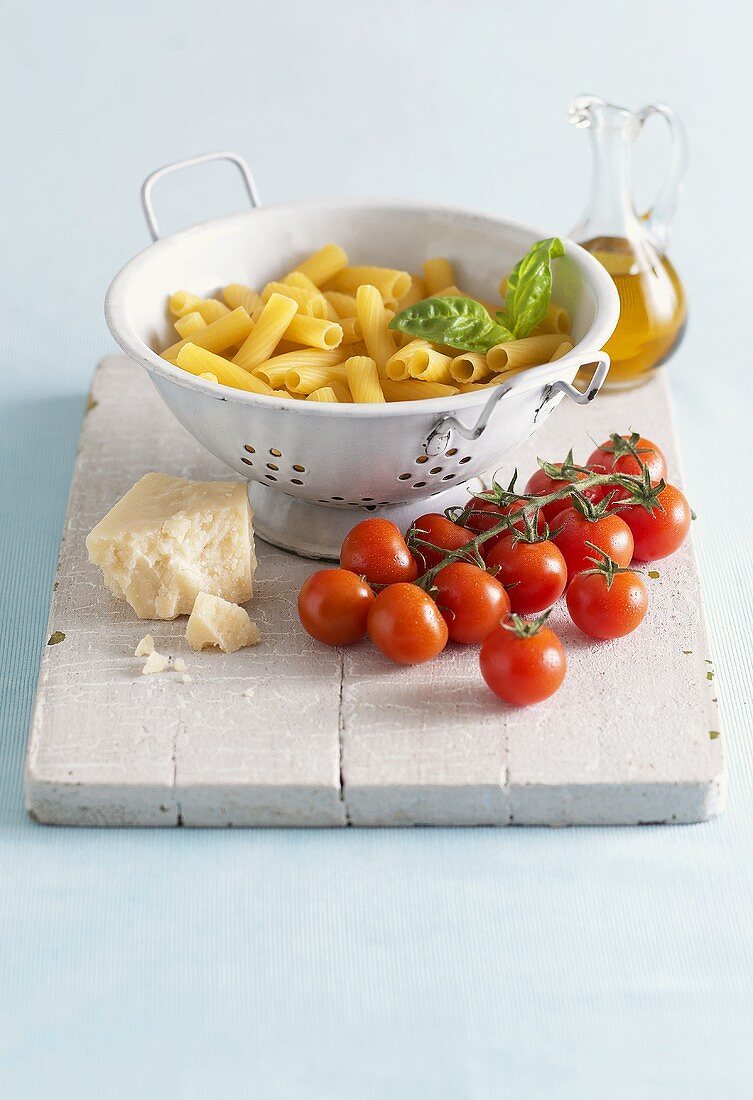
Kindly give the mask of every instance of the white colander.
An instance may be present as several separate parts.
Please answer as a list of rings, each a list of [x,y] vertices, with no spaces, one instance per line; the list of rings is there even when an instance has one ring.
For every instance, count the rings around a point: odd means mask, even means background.
[[[402,201],[320,200],[261,207],[247,163],[234,153],[212,153],[167,166],[149,176],[141,194],[154,243],[126,264],[108,290],[105,311],[110,332],[126,353],[146,368],[163,399],[183,426],[212,453],[250,481],[257,533],[271,543],[314,557],[336,557],[345,532],[368,513],[387,515],[404,528],[431,501],[431,511],[467,501],[469,483],[497,467],[501,458],[528,437],[550,416],[564,395],[583,405],[595,398],[608,372],[609,358],[600,351],[615,328],[620,304],[613,282],[600,263],[575,243],[565,240],[566,256],[554,263],[554,298],[572,315],[574,349],[564,359],[529,370],[492,389],[448,398],[374,405],[324,404],[259,396],[198,379],[161,359],[152,349],[175,340],[165,305],[168,294],[180,288],[208,296],[233,281],[259,288],[294,267],[296,262],[331,240],[343,245],[352,261],[415,271],[426,257],[450,256],[461,288],[488,298],[504,273],[545,233],[513,222],[451,208]],[[164,174],[210,160],[230,160],[242,171],[253,209],[205,222],[161,240],[151,201],[151,186]],[[572,385],[579,368],[593,363],[592,380],[583,393]]]

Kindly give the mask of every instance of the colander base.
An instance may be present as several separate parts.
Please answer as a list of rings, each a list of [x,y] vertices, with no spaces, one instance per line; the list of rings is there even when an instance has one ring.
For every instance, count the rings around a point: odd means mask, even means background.
[[[482,491],[488,479],[474,478],[437,494],[404,503],[384,506],[339,507],[310,503],[287,495],[279,491],[254,482],[249,482],[249,495],[254,514],[254,531],[257,536],[270,544],[307,558],[337,561],[343,539],[350,529],[364,519],[378,517],[390,519],[404,532],[415,518],[429,512],[441,512],[450,507],[466,505],[471,492]]]

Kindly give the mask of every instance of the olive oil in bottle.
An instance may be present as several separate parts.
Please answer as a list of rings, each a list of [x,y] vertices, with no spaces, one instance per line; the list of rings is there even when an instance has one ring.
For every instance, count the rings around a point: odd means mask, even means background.
[[[612,362],[606,385],[612,389],[633,387],[647,380],[652,370],[666,360],[681,340],[686,322],[686,301],[681,281],[664,251],[686,163],[684,132],[678,118],[665,106],[649,106],[636,113],[588,95],[577,99],[570,108],[570,122],[589,131],[592,139],[593,179],[589,210],[570,235],[600,261],[612,277],[619,294],[621,311],[615,332],[604,347]],[[642,218],[636,214],[631,194],[631,147],[646,120],[656,114],[668,122],[672,141],[672,161],[669,175],[652,209]]]
[[[612,361],[607,383],[613,388],[638,384],[653,368],[665,361],[682,338],[686,317],[685,295],[677,274],[670,261],[651,248],[643,247],[640,256],[625,238],[602,238],[582,242],[583,246],[600,261],[612,277],[620,296],[620,315],[616,330],[604,348]]]

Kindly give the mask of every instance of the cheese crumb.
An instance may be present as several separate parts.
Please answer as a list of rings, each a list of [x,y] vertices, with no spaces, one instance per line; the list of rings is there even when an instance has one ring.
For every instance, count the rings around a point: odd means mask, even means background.
[[[169,659],[164,655],[153,649],[147,657],[142,670],[142,674],[146,675],[160,673],[166,670],[169,665]]]
[[[207,592],[237,603],[244,603],[252,597],[256,560],[246,482],[195,482],[151,472],[135,484],[86,537],[86,545],[90,560],[101,568],[105,584],[118,599],[127,601],[141,619],[172,619],[191,612],[198,592]]]
[[[139,642],[134,652],[135,657],[148,656],[154,652],[154,641],[151,634],[146,634]]]
[[[186,638],[190,647],[196,651],[211,647],[217,647],[227,653],[231,653],[243,647],[257,644],[260,638],[260,633],[257,625],[249,619],[247,612],[236,604],[205,592],[200,592],[197,597],[186,627]]]
[[[174,671],[179,672],[185,672],[187,668],[185,661],[179,657],[173,660],[172,666]]]
[[[246,688],[241,694],[245,697],[250,698],[255,695],[255,688]]]

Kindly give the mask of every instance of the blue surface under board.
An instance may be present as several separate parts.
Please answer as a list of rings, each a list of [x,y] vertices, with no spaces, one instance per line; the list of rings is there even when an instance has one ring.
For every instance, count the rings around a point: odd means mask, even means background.
[[[722,0],[701,18],[682,0],[506,4],[385,0],[370,10],[346,1],[264,3],[72,3],[15,5],[4,15],[0,91],[4,105],[0,229],[0,1096],[14,1100],[155,1097],[457,1098],[750,1097],[753,1068],[753,762],[750,745],[751,661],[750,507],[751,419],[749,196],[753,148],[739,103],[751,102],[751,8]],[[104,293],[112,274],[148,241],[137,200],[141,179],[157,165],[207,149],[234,148],[249,158],[266,202],[318,195],[406,195],[494,211],[562,233],[578,219],[588,188],[587,138],[565,124],[568,101],[584,90],[635,106],[661,98],[687,121],[693,157],[671,254],[688,288],[691,313],[686,341],[669,366],[705,590],[730,765],[731,797],[723,819],[698,827],[579,831],[107,832],[39,828],[24,817],[21,786],[23,756],[57,550],[85,395],[96,360],[114,348],[101,318]],[[155,198],[167,230],[240,206],[244,198],[233,172],[215,166],[162,184]],[[639,204],[647,204],[666,160],[660,126],[645,136],[637,167]]]

